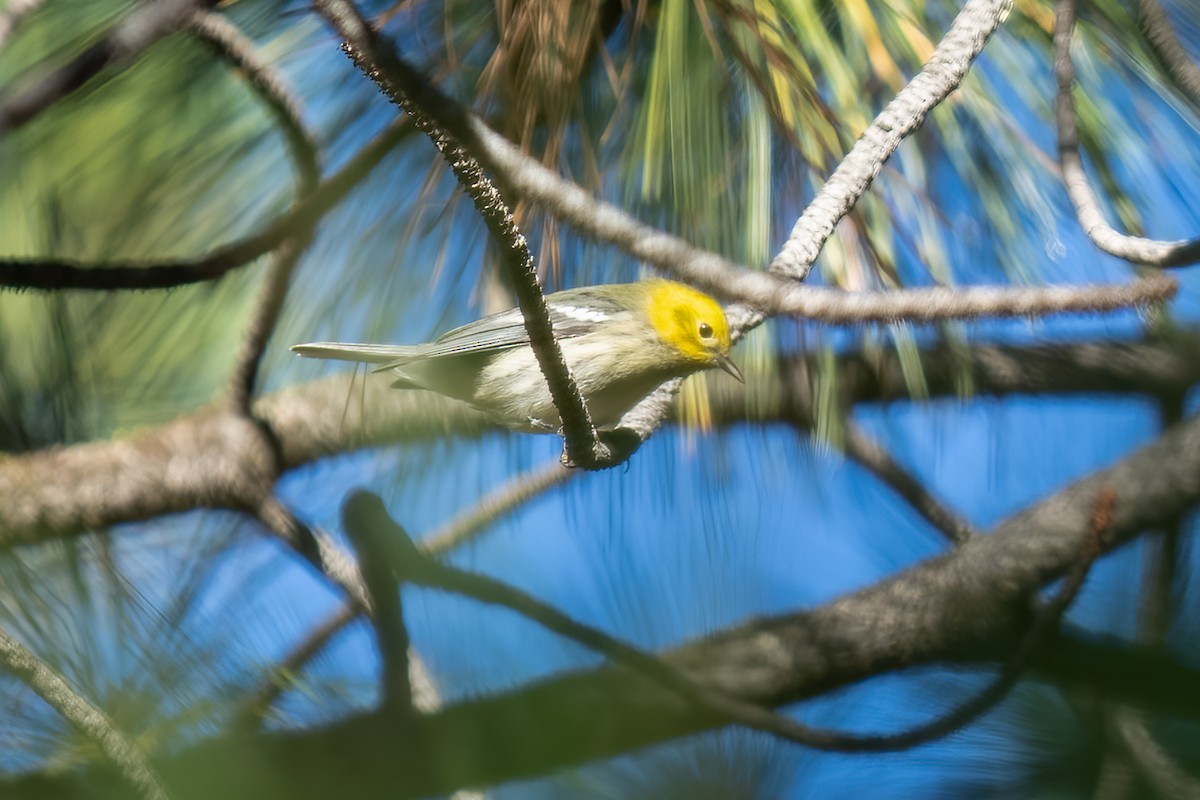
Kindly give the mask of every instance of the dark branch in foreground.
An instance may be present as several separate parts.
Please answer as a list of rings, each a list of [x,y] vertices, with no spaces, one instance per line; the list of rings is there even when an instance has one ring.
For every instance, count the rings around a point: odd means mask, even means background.
[[[560,417],[565,444],[565,455],[572,464],[587,469],[604,469],[623,462],[599,439],[582,396],[553,334],[552,324],[532,256],[508,205],[472,154],[435,112],[444,106],[425,80],[397,58],[392,48],[381,46],[377,34],[349,0],[317,0],[316,6],[345,40],[345,49],[358,67],[376,82],[383,93],[410,115],[417,127],[427,135],[450,166],[460,184],[467,191],[497,244],[515,289],[531,345]],[[374,66],[381,59],[384,69]]]
[[[339,171],[318,185],[311,195],[258,233],[240,241],[224,246],[201,258],[158,261],[143,260],[95,264],[66,259],[26,258],[0,259],[0,287],[50,291],[68,289],[102,291],[170,288],[215,280],[230,271],[243,266],[277,248],[290,237],[309,231],[378,165],[413,130],[406,120],[397,120],[367,145]]]

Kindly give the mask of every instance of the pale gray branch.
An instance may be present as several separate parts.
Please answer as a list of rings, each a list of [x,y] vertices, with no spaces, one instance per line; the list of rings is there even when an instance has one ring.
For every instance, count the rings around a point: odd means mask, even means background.
[[[1084,167],[1080,152],[1077,117],[1073,94],[1076,79],[1071,54],[1071,44],[1075,26],[1075,0],[1057,0],[1054,38],[1055,44],[1055,69],[1058,85],[1055,108],[1055,117],[1058,130],[1058,151],[1063,180],[1080,224],[1091,241],[1104,252],[1131,262],[1160,267],[1186,266],[1200,260],[1200,239],[1173,241],[1162,241],[1122,234],[1111,227],[1105,218]]]

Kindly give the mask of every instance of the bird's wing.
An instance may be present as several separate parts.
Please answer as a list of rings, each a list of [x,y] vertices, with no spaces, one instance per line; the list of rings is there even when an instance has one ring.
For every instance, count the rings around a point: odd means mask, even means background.
[[[434,357],[474,352],[486,352],[506,349],[528,343],[529,337],[525,328],[524,317],[519,309],[511,309],[484,318],[450,331],[422,349],[422,357]],[[590,298],[588,303],[573,303],[570,292],[560,292],[547,299],[554,334],[557,339],[573,338],[591,332],[597,324],[605,322],[624,309],[614,305],[610,307],[599,305]]]

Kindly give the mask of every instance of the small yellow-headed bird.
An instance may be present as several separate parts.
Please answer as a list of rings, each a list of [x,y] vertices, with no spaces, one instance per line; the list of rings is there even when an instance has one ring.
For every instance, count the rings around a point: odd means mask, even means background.
[[[666,380],[717,366],[742,382],[742,374],[729,358],[730,332],[724,311],[713,298],[688,286],[663,279],[650,279],[628,284],[601,285],[561,291],[546,296],[554,333],[597,428],[613,427],[626,412]],[[452,330],[431,343],[409,346],[325,342],[294,345],[291,349],[302,356],[379,364],[375,371],[392,371],[397,377],[394,387],[424,389],[468,402],[504,426],[523,432],[552,432],[560,427],[559,417],[529,341],[520,309],[509,309]]]

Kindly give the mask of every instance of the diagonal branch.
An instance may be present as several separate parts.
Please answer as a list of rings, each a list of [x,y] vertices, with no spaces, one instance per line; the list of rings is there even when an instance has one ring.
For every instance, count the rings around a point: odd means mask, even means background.
[[[1194,60],[1180,41],[1162,4],[1157,0],[1135,0],[1135,9],[1139,25],[1156,56],[1163,62],[1167,72],[1177,87],[1187,95],[1195,106],[1200,107],[1200,65]]]
[[[584,400],[553,335],[550,316],[531,255],[509,207],[473,155],[430,108],[438,100],[428,92],[412,91],[430,85],[416,78],[415,73],[398,59],[390,47],[382,46],[375,32],[349,0],[317,0],[317,7],[345,40],[345,49],[358,66],[377,83],[383,92],[410,115],[416,125],[430,138],[470,196],[497,244],[514,285],[532,348],[559,415],[565,442],[564,462],[590,469],[605,469],[622,461],[599,439]],[[393,81],[398,74],[409,78],[401,84]],[[379,59],[386,69],[378,70],[372,65]]]
[[[0,629],[0,664],[19,678],[50,706],[95,744],[102,754],[113,763],[146,800],[167,800],[167,796],[145,754],[131,739],[124,734],[106,714],[75,691],[61,675],[4,631]]]
[[[771,272],[799,280],[806,278],[824,243],[832,233],[837,223],[857,202],[904,139],[917,130],[928,114],[957,88],[992,35],[1006,17],[1011,7],[1011,0],[968,0],[920,72],[877,116],[795,224],[786,242],[771,264]]]
[[[1064,183],[1080,224],[1091,241],[1104,252],[1131,262],[1166,268],[1184,266],[1200,261],[1200,239],[1181,241],[1162,241],[1122,234],[1108,224],[1100,208],[1099,200],[1092,188],[1081,158],[1076,109],[1072,95],[1076,80],[1071,54],[1071,43],[1075,26],[1075,0],[1057,0],[1054,36],[1055,48],[1054,66],[1058,84],[1055,107],[1055,118],[1058,131],[1058,155]]]
[[[298,201],[292,209],[260,231],[243,240],[224,246],[198,259],[117,262],[93,264],[67,259],[26,258],[0,259],[0,287],[51,291],[69,289],[102,291],[170,288],[215,280],[230,271],[243,266],[279,247],[284,241],[300,232],[309,231],[413,131],[407,120],[397,120],[356,154],[342,169],[319,184],[309,197]]]

